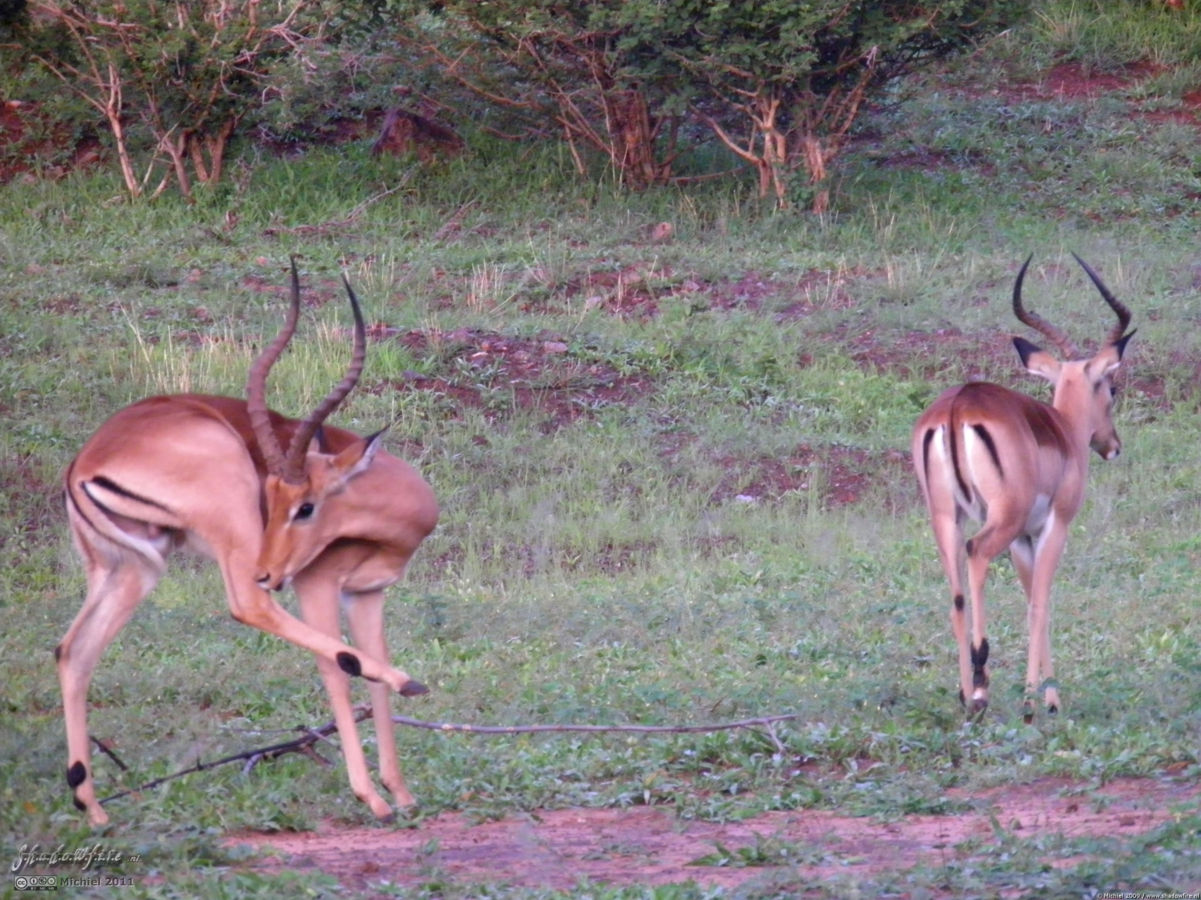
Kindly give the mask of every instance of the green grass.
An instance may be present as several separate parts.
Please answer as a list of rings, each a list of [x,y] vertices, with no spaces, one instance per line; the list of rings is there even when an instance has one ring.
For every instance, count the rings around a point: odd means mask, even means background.
[[[294,161],[248,159],[244,175],[188,207],[172,199],[127,206],[110,174],[77,174],[60,183],[8,184],[0,197],[0,396],[6,427],[0,439],[0,611],[0,827],[6,846],[92,842],[63,785],[64,745],[51,651],[76,611],[84,587],[60,514],[57,473],[108,412],[147,393],[193,390],[239,393],[255,346],[278,326],[287,255],[302,254],[306,328],[272,380],[274,406],[298,414],[343,371],[347,320],[336,275],[343,259],[374,324],[428,338],[416,349],[390,337],[372,343],[366,377],[337,420],[363,432],[392,421],[391,447],[418,465],[439,494],[444,516],[389,605],[393,658],[434,690],[402,711],[425,718],[480,723],[692,723],[784,712],[800,717],[776,731],[784,753],[755,731],[706,736],[482,738],[402,731],[402,761],[425,814],[459,809],[484,818],[537,807],[663,804],[684,816],[728,821],[768,809],[828,808],[884,818],[945,808],[944,791],[1061,776],[1088,783],[1197,766],[1201,640],[1197,359],[1201,357],[1196,258],[1200,167],[1195,130],[1140,114],[1178,102],[1183,88],[1166,80],[1087,101],[982,92],[960,71],[924,81],[908,104],[869,116],[844,165],[832,214],[769,214],[732,183],[627,195],[604,183],[579,184],[556,153],[517,158],[497,147],[431,172],[378,164],[357,147],[315,152]],[[996,564],[990,595],[994,701],[984,721],[965,729],[958,709],[945,584],[905,457],[911,421],[940,388],[976,374],[1042,392],[1018,373],[1007,296],[1017,263],[1034,250],[1028,302],[1088,343],[1110,327],[1068,250],[1090,259],[1136,314],[1118,421],[1126,447],[1118,463],[1097,463],[1057,581],[1053,641],[1065,712],[1028,728],[1020,721],[1025,607],[1007,563]],[[105,793],[329,719],[308,654],[231,622],[213,568],[182,558],[106,655],[92,688],[91,725],[133,768],[126,776],[98,758]],[[132,896],[278,894],[281,888],[322,895],[330,885],[264,875],[182,876],[185,867],[228,874],[227,830],[308,828],[325,818],[366,823],[340,771],[294,757],[253,769],[215,769],[112,804],[109,841],[140,855]],[[1199,879],[1195,814],[1138,839],[1076,839],[998,831],[961,867],[937,864],[828,892],[990,895],[1001,890],[1081,895],[1091,886],[1184,889]],[[1092,5],[1053,4],[1032,28],[1039,41],[1022,57],[1007,38],[991,48],[993,67],[1032,68],[1069,45],[1089,62]],[[509,355],[476,355],[483,339],[562,344],[531,381],[514,384]],[[718,850],[722,864],[753,866],[806,854],[806,848],[767,843]],[[697,888],[621,890],[592,886],[581,897],[716,897]],[[676,225],[674,242],[650,246],[644,229],[662,220]],[[859,478],[856,503],[832,499],[847,469]],[[456,390],[409,390],[414,374]],[[791,777],[797,759],[817,762],[811,775]]]

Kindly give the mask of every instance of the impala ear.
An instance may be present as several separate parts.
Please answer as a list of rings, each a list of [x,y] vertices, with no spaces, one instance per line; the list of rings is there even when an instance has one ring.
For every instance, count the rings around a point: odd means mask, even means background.
[[[1130,338],[1132,338],[1137,331],[1135,328],[1117,340],[1112,345],[1116,350],[1119,360],[1124,356],[1125,349],[1126,345]]]
[[[1027,371],[1054,383],[1058,380],[1060,369],[1060,362],[1052,355],[1026,340],[1020,337],[1013,337],[1013,343]]]
[[[338,454],[334,460],[334,466],[341,472],[343,481],[350,480],[368,469],[382,446],[386,428],[353,443]]]
[[[1086,366],[1086,373],[1095,385],[1114,372],[1120,365],[1124,351],[1126,342],[1133,333],[1132,332],[1115,343],[1106,346],[1093,357]]]

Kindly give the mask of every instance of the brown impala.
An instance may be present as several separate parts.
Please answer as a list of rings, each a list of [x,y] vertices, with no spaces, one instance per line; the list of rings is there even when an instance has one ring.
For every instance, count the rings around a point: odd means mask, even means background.
[[[401,577],[409,559],[437,522],[438,507],[430,487],[411,466],[383,450],[381,432],[366,438],[322,424],[355,386],[365,358],[365,329],[356,297],[346,282],[355,321],[353,356],[346,378],[301,422],[266,409],[264,397],[267,374],[296,330],[300,306],[298,274],[292,260],[290,312],[283,330],[250,367],[246,399],[190,394],[151,397],[124,408],[107,420],[84,446],[65,472],[65,492],[72,537],[86,568],[88,591],[82,608],[55,652],[63,697],[68,749],[67,779],[78,806],[96,826],[108,821],[94,790],[86,716],[87,689],[100,655],[165,571],[170,551],[186,546],[213,558],[221,569],[233,618],[313,651],[330,700],[354,793],[381,819],[393,812],[371,783],[350,702],[349,675],[368,678],[379,747],[380,778],[400,807],[414,804],[398,767],[390,708],[390,693],[425,694],[425,687],[388,663],[383,626],[383,590]],[[291,584],[297,592],[303,622],[288,613],[269,592]],[[339,608],[345,607],[355,648],[340,638]]]
[[[1054,385],[1051,405],[992,383],[971,383],[945,391],[918,419],[912,435],[912,456],[952,594],[951,620],[959,655],[960,698],[972,716],[983,711],[988,704],[987,643],[982,592],[990,562],[1008,548],[1027,598],[1029,639],[1024,712],[1027,722],[1033,718],[1035,692],[1045,686],[1045,705],[1054,714],[1060,701],[1053,679],[1049,631],[1050,589],[1070,524],[1083,502],[1091,448],[1107,461],[1118,457],[1121,445],[1112,420],[1113,377],[1132,332],[1126,333],[1132,315],[1085,262],[1075,257],[1119,320],[1099,352],[1084,359],[1064,332],[1022,306],[1021,289],[1030,258],[1020,267],[1013,293],[1013,311],[1020,321],[1042,334],[1061,351],[1064,362],[1018,336],[1012,339],[1026,369]],[[972,608],[972,634],[969,646],[961,572],[965,555]],[[967,517],[983,524],[972,538],[964,542],[963,521]]]

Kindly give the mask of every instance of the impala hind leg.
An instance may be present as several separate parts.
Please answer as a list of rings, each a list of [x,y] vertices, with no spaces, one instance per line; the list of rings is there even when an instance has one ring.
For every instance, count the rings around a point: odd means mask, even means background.
[[[964,561],[962,526],[959,517],[952,514],[932,515],[932,523],[941,562],[950,587],[951,599],[950,621],[958,652],[959,688],[959,701],[971,716],[982,710],[983,706],[977,708],[975,693],[973,689],[973,656],[969,642],[967,612],[962,580]],[[972,706],[968,705],[968,697],[972,697]]]
[[[89,685],[98,662],[105,649],[129,619],[140,602],[153,588],[160,574],[138,560],[117,553],[111,561],[101,562],[97,551],[90,549],[84,553],[90,557],[87,574],[88,592],[83,606],[55,651],[59,680],[62,693],[68,752],[67,783],[73,789],[75,806],[86,812],[89,822],[96,827],[106,824],[108,819],[96,796],[91,761],[91,748],[87,722],[87,698]]]
[[[973,541],[967,543],[967,571],[972,608],[971,619],[971,641],[969,649],[969,659],[971,686],[971,697],[970,714],[977,715],[982,714],[989,704],[989,678],[986,666],[989,657],[990,647],[987,636],[984,603],[984,589],[991,557],[980,551]]]
[[[373,716],[377,738],[381,782],[391,792],[396,803],[402,809],[416,805],[400,770],[395,740],[395,725],[391,717],[391,695],[384,685],[369,684],[368,688],[372,703]],[[378,658],[389,659],[384,630],[384,596],[381,591],[352,595],[346,607],[352,637],[356,645]]]
[[[1015,540],[1014,527],[1001,528],[998,523],[1008,522],[1012,518],[1002,508],[994,508],[989,515],[996,515],[997,523],[987,521],[972,539],[966,542],[968,582],[972,605],[972,632],[971,657],[973,688],[973,703],[977,713],[987,708],[989,697],[989,678],[986,666],[991,651],[987,636],[984,594],[989,568],[993,560]]]

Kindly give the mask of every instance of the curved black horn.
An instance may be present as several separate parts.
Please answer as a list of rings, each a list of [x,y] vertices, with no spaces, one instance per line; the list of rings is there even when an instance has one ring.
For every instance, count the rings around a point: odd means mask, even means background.
[[[297,428],[290,443],[285,463],[285,479],[290,475],[298,479],[302,477],[304,457],[310,442],[324,421],[340,404],[356,385],[363,369],[366,352],[365,326],[359,302],[344,272],[342,277],[354,315],[355,325],[352,358],[344,378]]]
[[[1115,344],[1124,336],[1132,317],[1130,310],[1112,294],[1096,272],[1081,258],[1073,252],[1072,255],[1084,270],[1118,318],[1118,324],[1111,330],[1106,343]]]
[[[286,474],[285,455],[272,427],[265,400],[266,380],[271,369],[293,336],[298,322],[300,305],[299,282],[295,256],[291,259],[291,301],[285,324],[271,344],[263,350],[251,366],[248,374],[246,392],[248,415],[260,450],[270,473],[282,477]]]
[[[1032,259],[1032,253],[1024,262],[1018,274],[1013,291],[1013,310],[1016,317],[1022,322],[1040,333],[1053,343],[1067,359],[1073,359],[1079,356],[1078,350],[1065,332],[1048,322],[1040,316],[1025,309],[1021,299],[1021,289],[1027,268]]]

